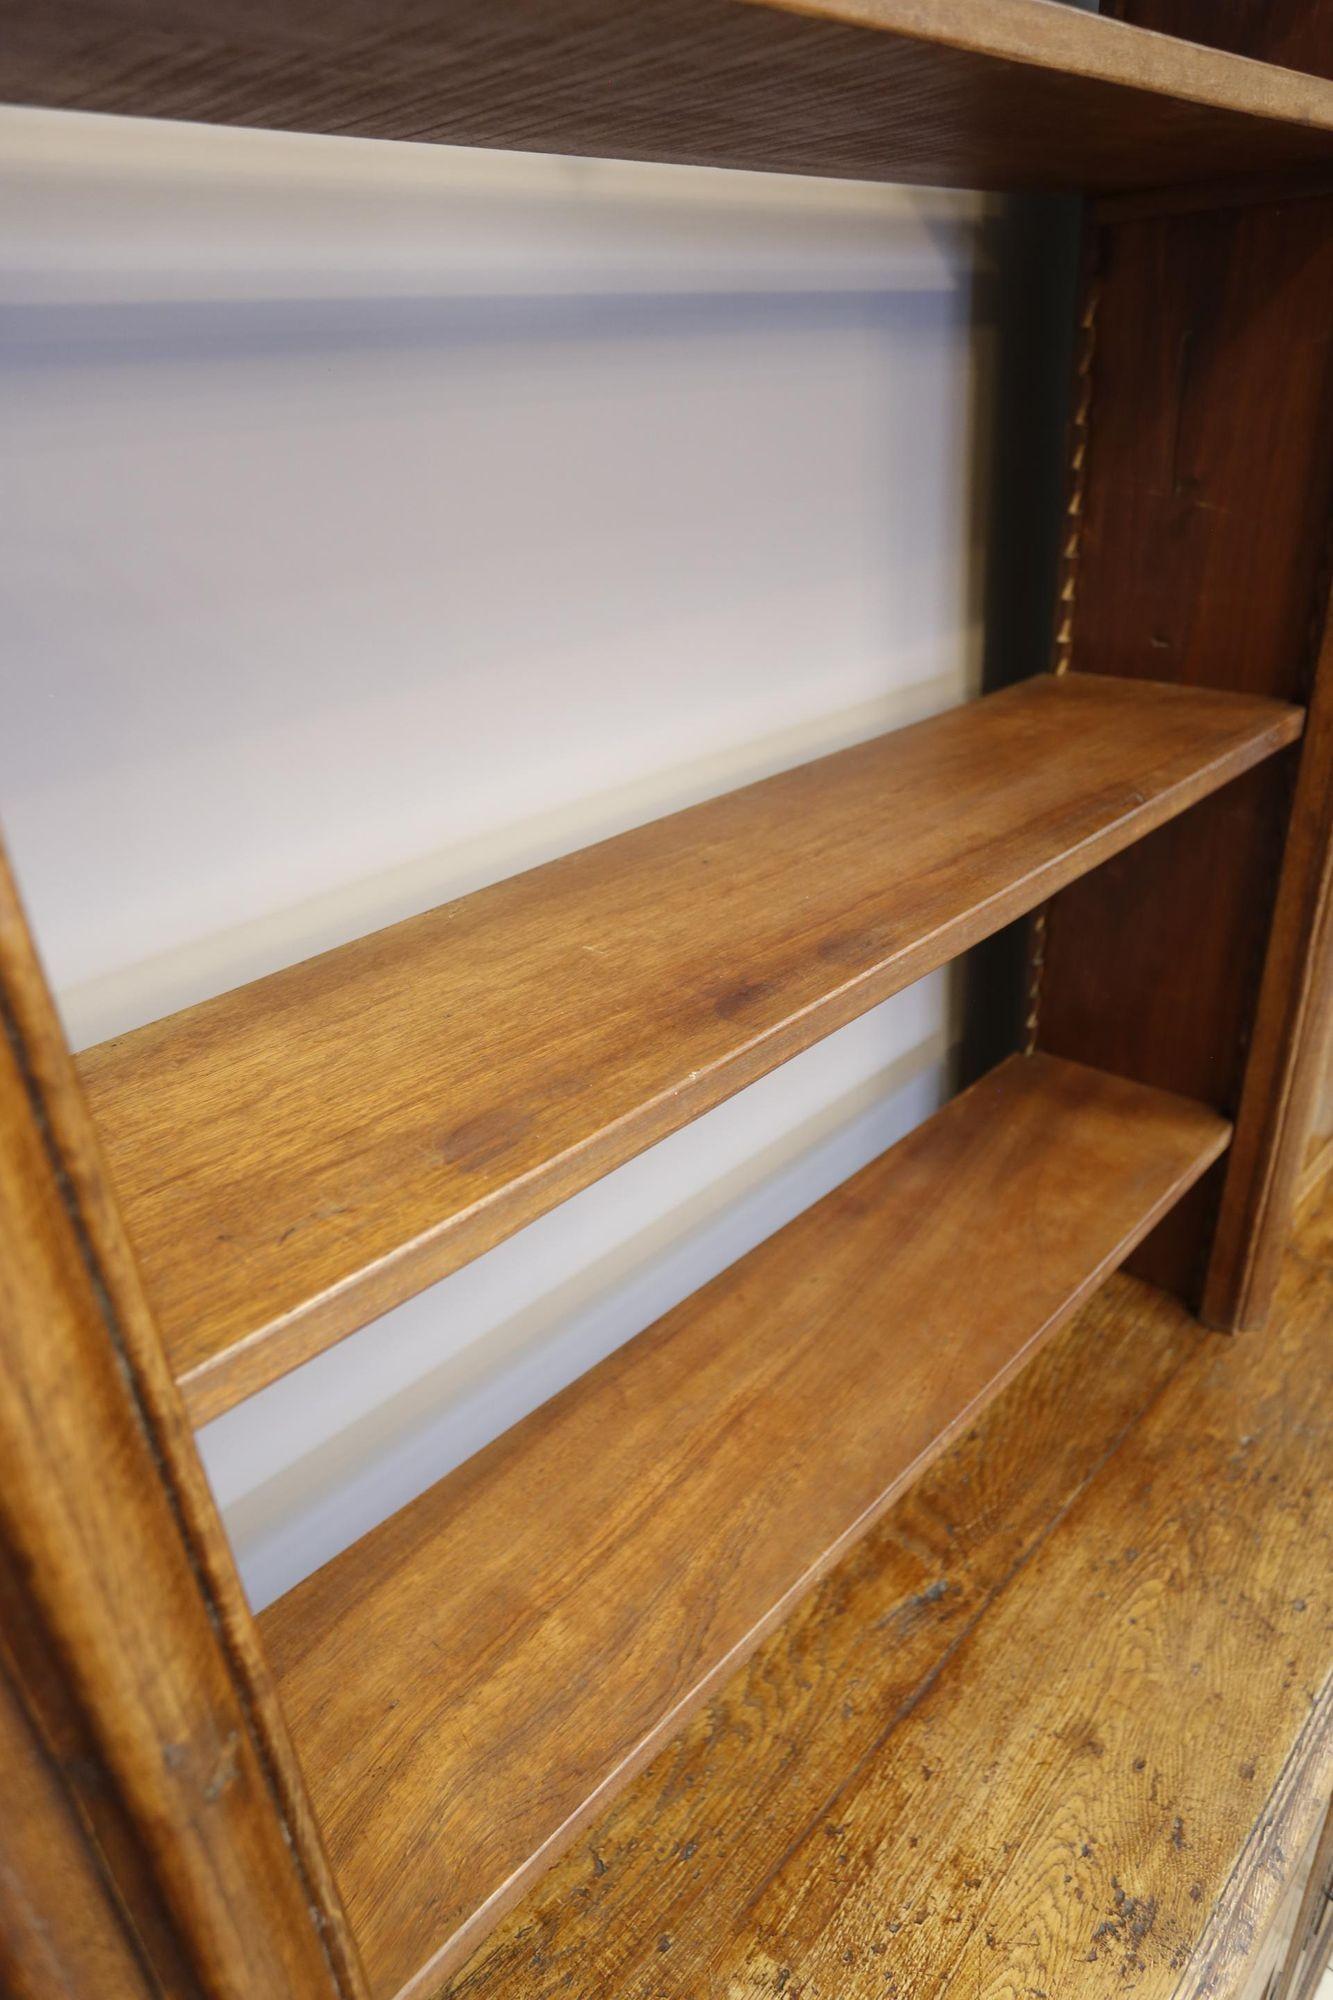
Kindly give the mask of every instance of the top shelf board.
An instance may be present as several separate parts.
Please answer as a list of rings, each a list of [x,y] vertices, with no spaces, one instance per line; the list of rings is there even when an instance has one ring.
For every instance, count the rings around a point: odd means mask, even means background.
[[[228,0],[209,6],[173,0],[10,0],[0,64],[0,97],[11,102],[299,131],[679,162],[958,187],[1080,189],[1101,193],[1204,181],[1317,173],[1333,164],[1333,83],[1128,26],[1052,0],[588,0],[351,0],[320,8],[284,0],[260,8]]]
[[[1300,734],[1301,711],[1247,695],[1092,676],[1040,677],[927,721],[813,762],[607,840],[102,1045],[78,1063],[173,1367],[196,1421],[214,1415],[450,1271],[1087,872]]]

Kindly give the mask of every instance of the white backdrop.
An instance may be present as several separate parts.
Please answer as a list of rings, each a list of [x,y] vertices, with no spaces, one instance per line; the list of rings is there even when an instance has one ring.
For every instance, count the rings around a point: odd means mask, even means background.
[[[742,174],[239,132],[11,110],[0,114],[4,665],[0,814],[76,1046],[592,839],[958,701],[977,687],[982,579],[978,528],[991,354],[984,203],[971,197]],[[256,1602],[264,1602],[654,1317],[926,1114],[945,1090],[955,1026],[951,981],[939,975],[902,995],[205,1431],[203,1449]]]

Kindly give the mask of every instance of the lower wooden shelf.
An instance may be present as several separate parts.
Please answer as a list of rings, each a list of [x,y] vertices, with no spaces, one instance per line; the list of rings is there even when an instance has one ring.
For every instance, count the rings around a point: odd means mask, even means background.
[[[1300,1223],[1263,1336],[1209,1334],[1167,1293],[1116,1273],[635,1780],[529,1892],[442,1990],[449,2000],[1005,2000],[1307,2000],[1333,1939],[1333,1827],[1318,1841],[1333,1782],[1333,1189],[1321,1189]],[[1307,1953],[1272,1987],[1290,1928]]]
[[[842,1553],[978,1412],[1227,1145],[1227,1123],[1201,1106],[1044,1055],[1011,1058],[888,1153],[277,1603],[261,1621],[287,1716],[375,1996],[426,1994]]]

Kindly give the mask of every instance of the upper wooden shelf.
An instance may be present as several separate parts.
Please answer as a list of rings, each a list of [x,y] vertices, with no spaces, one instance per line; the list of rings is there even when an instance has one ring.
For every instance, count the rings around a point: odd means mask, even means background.
[[[1037,1054],[1012,1058],[859,1174],[269,1609],[260,1629],[373,1996],[435,1993],[478,1936],[957,1432],[963,1429],[1227,1144],[1227,1124],[1203,1106]]]
[[[1042,677],[663,819],[333,951],[86,1052],[78,1062],[172,1365],[197,1421],[217,1413],[484,1250],[866,1009],[945,962],[1300,734],[1302,712],[1264,698],[1104,677]]]
[[[780,6],[725,0],[460,0],[426,10],[405,0],[345,0],[335,10],[296,4],[184,6],[177,0],[10,0],[0,67],[0,96],[15,102],[295,130],[709,164],[955,186],[1118,189],[1319,169],[1333,161],[1333,83],[1164,37],[1044,0],[807,0]]]

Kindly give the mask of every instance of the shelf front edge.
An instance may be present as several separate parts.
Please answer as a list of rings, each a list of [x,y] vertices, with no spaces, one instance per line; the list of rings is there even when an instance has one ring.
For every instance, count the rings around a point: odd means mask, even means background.
[[[79,1065],[178,1381],[196,1420],[205,1421],[491,1247],[600,1177],[999,928],[1296,737],[1301,712],[1260,698],[1090,676],[1042,677],[623,834],[86,1052]]]

